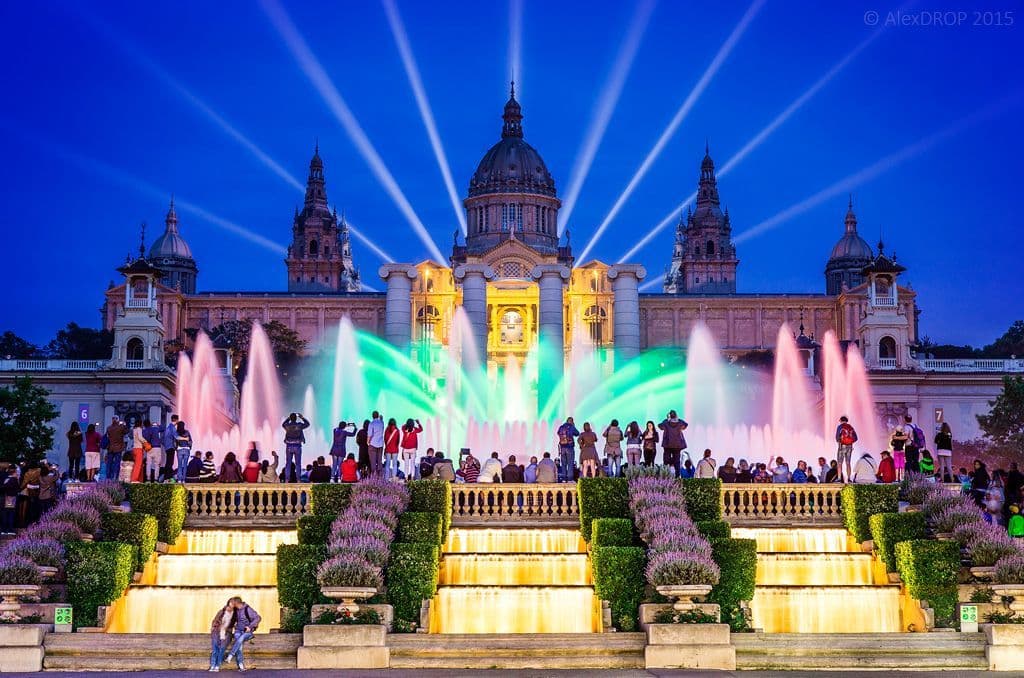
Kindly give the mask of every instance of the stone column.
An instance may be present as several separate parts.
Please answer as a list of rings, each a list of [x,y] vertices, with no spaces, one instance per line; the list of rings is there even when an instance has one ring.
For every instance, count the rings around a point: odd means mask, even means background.
[[[398,347],[405,348],[410,345],[412,334],[412,322],[411,296],[412,282],[418,277],[418,272],[415,266],[403,264],[384,264],[379,270],[379,275],[387,284],[385,307],[384,334],[385,340]]]
[[[613,327],[616,355],[628,360],[637,356],[640,351],[640,321],[638,287],[639,283],[646,275],[646,269],[640,264],[618,264],[609,268],[608,277],[612,282],[614,295],[613,302]]]
[[[462,286],[462,306],[470,323],[481,366],[486,365],[487,357],[487,282],[495,278],[495,273],[490,266],[483,264],[464,264],[454,268],[454,277]]]
[[[538,332],[540,343],[539,360],[538,409],[543,410],[549,397],[556,394],[555,390],[561,379],[564,369],[564,287],[570,276],[569,267],[557,264],[544,264],[533,267],[531,277],[538,282],[539,290],[538,319]]]

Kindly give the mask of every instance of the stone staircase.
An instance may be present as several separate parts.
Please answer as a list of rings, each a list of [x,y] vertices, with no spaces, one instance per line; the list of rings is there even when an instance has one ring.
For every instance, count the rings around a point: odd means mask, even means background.
[[[92,633],[48,633],[44,641],[45,654],[43,664],[45,670],[106,671],[137,670],[203,670],[209,668],[210,640],[209,634],[114,634]],[[257,634],[253,642],[247,643],[244,651],[248,668],[263,669],[296,669],[296,652],[302,641],[301,634],[271,634]],[[235,664],[225,665],[224,670],[237,668]]]
[[[737,669],[757,670],[846,669],[882,670],[891,669],[988,669],[984,633],[935,632],[931,633],[823,634],[780,634],[746,633],[732,634],[732,642],[736,649]]]
[[[633,669],[644,667],[644,649],[647,635],[640,633],[605,633],[601,634],[519,634],[497,635],[475,634],[396,634],[389,636],[388,643],[391,654],[391,668],[414,669]]]

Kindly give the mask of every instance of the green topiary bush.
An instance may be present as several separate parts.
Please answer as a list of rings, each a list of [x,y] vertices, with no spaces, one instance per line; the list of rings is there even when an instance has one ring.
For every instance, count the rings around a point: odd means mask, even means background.
[[[185,520],[187,493],[184,485],[175,483],[137,483],[128,486],[128,496],[133,512],[142,513],[154,516],[158,523],[158,541],[168,544],[174,544],[182,529]]]
[[[300,545],[279,545],[277,552],[277,584],[279,601],[282,606],[296,610],[309,610],[312,605],[329,601],[322,596],[317,578],[317,570],[327,558],[326,548],[321,545],[298,544]]]
[[[73,542],[66,545],[67,561],[66,569],[67,589],[67,599],[74,609],[74,623],[76,628],[98,625],[97,615],[98,607],[108,605],[119,598],[131,583],[137,547],[117,542]]]
[[[613,620],[620,620],[624,618],[635,621],[637,619],[638,607],[643,598],[644,590],[644,579],[643,574],[646,563],[646,555],[643,548],[627,546],[594,546],[591,553],[591,560],[596,594],[599,599],[609,601]]]
[[[926,522],[923,512],[911,513],[880,513],[870,516],[869,521],[871,537],[876,550],[885,564],[888,572],[895,572],[897,568],[895,549],[897,543],[917,539],[923,539],[926,535]]]
[[[871,533],[869,521],[871,515],[882,513],[894,513],[898,511],[898,485],[892,484],[846,484],[841,491],[841,504],[846,528],[855,538],[859,543],[871,539]]]
[[[442,519],[442,543],[446,538],[451,525],[452,503],[451,487],[447,481],[427,478],[429,479],[415,480],[409,483],[411,496],[408,512],[435,513],[441,514]]]
[[[310,514],[300,517],[297,521],[297,535],[299,544],[308,545],[325,545],[328,541],[331,527],[337,516],[327,515]],[[314,485],[315,488],[321,485]]]
[[[636,537],[632,520],[627,518],[597,518],[592,523],[592,539],[591,543],[593,547],[633,546],[636,542]]]
[[[126,513],[113,512],[105,514],[102,518],[102,542],[118,542],[128,544],[136,547],[136,558],[134,564],[134,571],[141,571],[155,549],[158,535],[158,521],[154,516],[143,513],[133,512]]]
[[[895,547],[897,569],[911,596],[917,599],[926,600],[935,611],[936,625],[948,627],[954,625],[954,614],[958,598],[957,576],[960,568],[960,548],[954,541],[921,540],[900,541]]]
[[[395,618],[408,622],[419,623],[422,601],[433,597],[436,591],[439,573],[440,551],[439,547],[429,544],[415,543],[393,543],[391,549],[391,557],[385,573],[388,601],[393,605]]]
[[[400,515],[397,531],[396,541],[403,543],[420,543],[442,546],[443,517],[440,513],[428,512],[407,512]]]
[[[754,597],[757,559],[756,541],[752,539],[717,538],[710,540],[712,548],[712,558],[719,567],[720,575],[718,584],[714,585],[708,597],[709,602],[718,603],[722,610],[723,621],[727,621],[735,632],[746,630],[747,624],[739,606],[740,601],[749,601]]]
[[[716,478],[693,478],[682,480],[682,486],[687,505],[687,512],[692,520],[696,522],[713,521],[720,520],[722,515],[721,506],[721,481]]]
[[[599,518],[631,518],[628,495],[628,481],[624,478],[616,478],[598,477],[596,478],[580,478],[578,482],[577,497],[580,517],[581,533],[585,540],[589,542],[592,537],[591,533],[593,520]]]
[[[721,520],[696,521],[696,526],[700,534],[708,540],[715,539],[727,539],[731,537],[731,527],[728,522]]]
[[[314,515],[335,517],[348,507],[353,486],[352,484],[340,483],[335,484],[329,483],[320,483],[312,485],[311,492],[312,511]]]

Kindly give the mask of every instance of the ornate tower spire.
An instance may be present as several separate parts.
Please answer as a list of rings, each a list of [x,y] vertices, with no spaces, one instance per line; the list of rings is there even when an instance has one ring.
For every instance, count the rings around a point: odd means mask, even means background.
[[[702,207],[712,205],[717,207],[719,204],[719,198],[715,173],[715,166],[709,152],[709,143],[706,141],[705,155],[702,161],[698,191],[697,202],[698,211]]]
[[[323,169],[323,163],[319,155],[318,148],[318,139],[315,145],[315,151],[310,163],[304,204],[306,208],[310,208],[327,210],[327,203],[324,174]]]
[[[848,210],[845,217],[845,234],[857,234],[857,219],[852,207],[852,194],[849,198],[848,206]]]
[[[170,200],[168,211],[165,218],[165,230],[169,233],[178,233],[178,218],[176,213],[173,194]]]
[[[522,122],[523,117],[520,104],[515,98],[514,81],[512,81],[511,86],[510,97],[504,108],[503,118],[504,122],[502,133],[502,138],[523,137]]]
[[[142,221],[140,225],[140,232],[139,255],[140,260],[145,258],[145,240],[146,222]]]

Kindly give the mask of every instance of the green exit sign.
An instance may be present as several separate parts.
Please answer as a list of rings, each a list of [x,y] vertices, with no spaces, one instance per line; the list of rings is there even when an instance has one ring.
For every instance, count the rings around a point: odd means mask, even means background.
[[[73,608],[69,606],[64,607],[59,607],[55,608],[54,625],[71,625],[73,621]]]
[[[978,609],[977,605],[960,605],[960,619],[961,623],[978,623]]]

